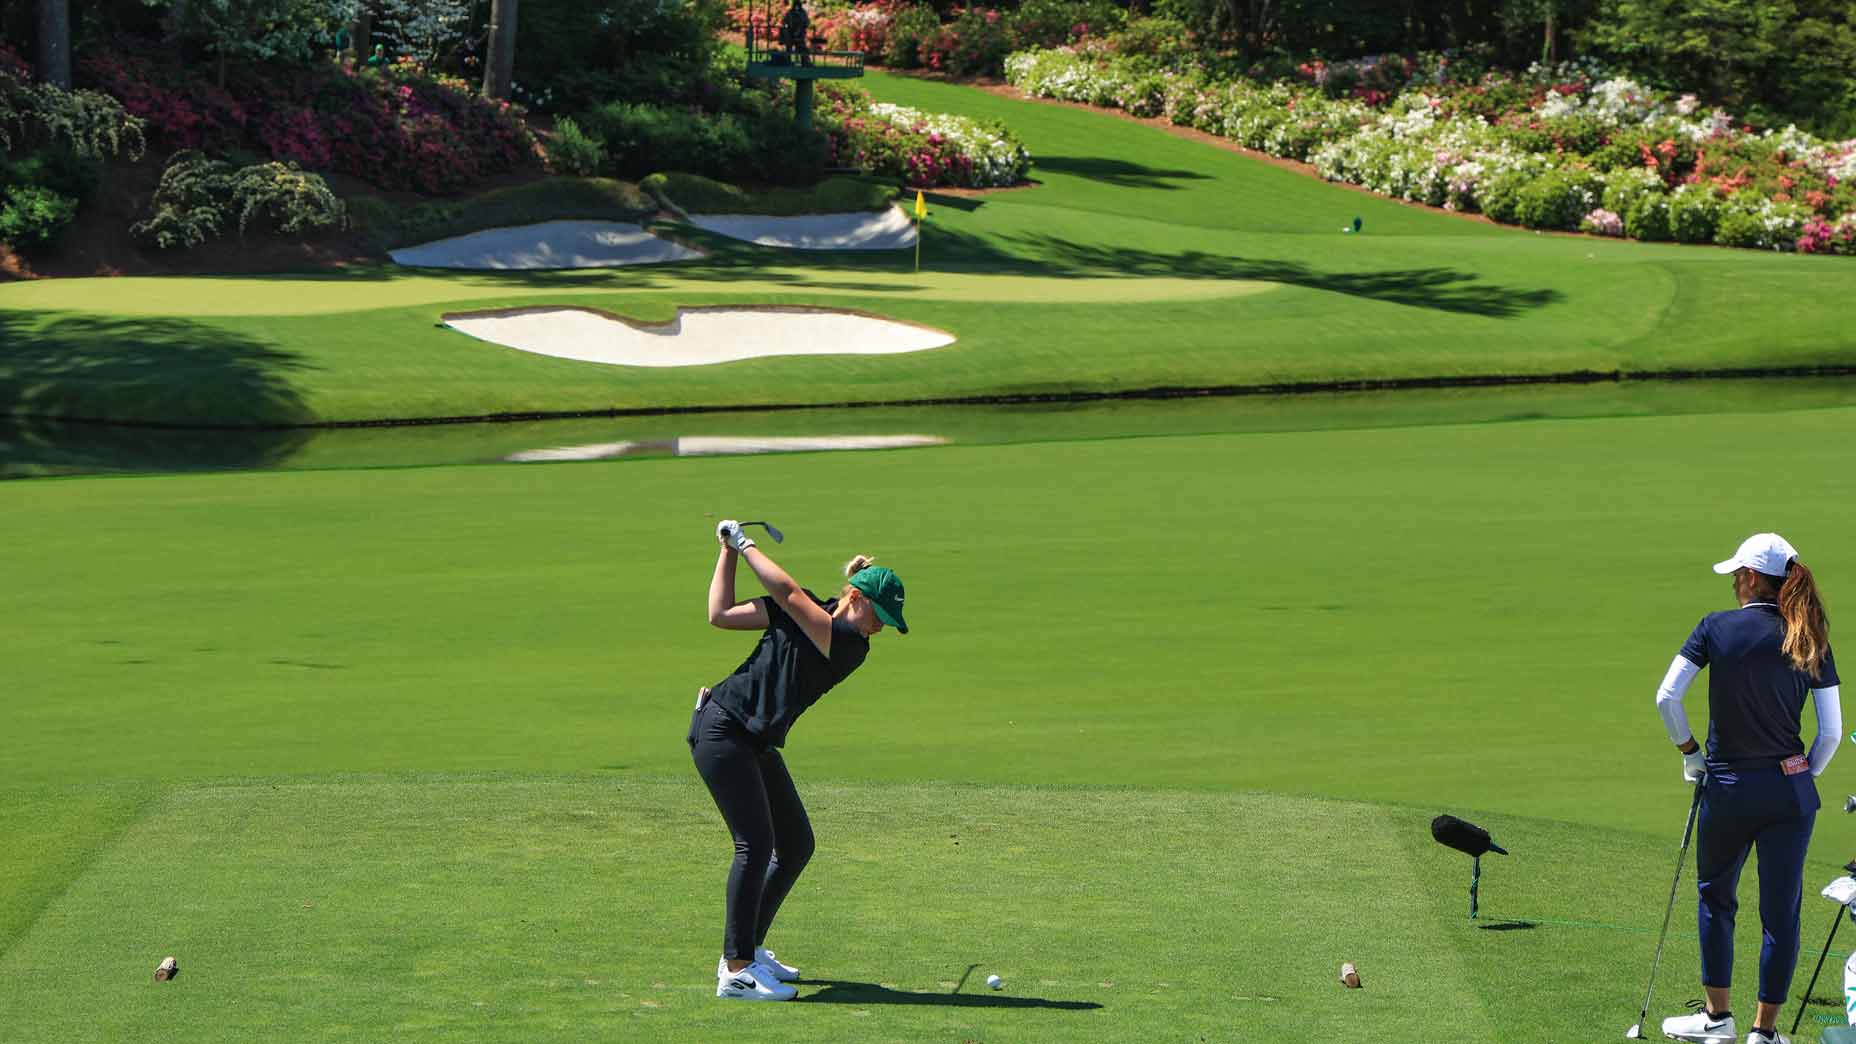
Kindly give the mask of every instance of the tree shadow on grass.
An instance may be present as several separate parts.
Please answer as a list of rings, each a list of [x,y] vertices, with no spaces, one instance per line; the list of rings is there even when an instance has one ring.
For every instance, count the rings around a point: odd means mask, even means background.
[[[1293,285],[1407,306],[1497,318],[1511,318],[1561,300],[1564,295],[1552,288],[1524,289],[1483,282],[1475,272],[1437,266],[1396,270],[1323,271],[1293,260],[1218,254],[1195,250],[1171,253],[1143,248],[1081,243],[1048,235],[1026,234],[1006,238],[1011,253],[1002,254],[995,242],[943,231],[937,255],[960,267],[981,270],[1005,264],[1020,272],[1058,278],[1104,277],[1260,281]]]
[[[191,428],[279,429],[316,420],[289,376],[305,367],[297,356],[223,329],[182,319],[92,316],[46,317],[20,312],[0,312],[0,418],[10,418],[0,430],[0,458],[6,461],[5,475],[38,474],[77,470],[190,470],[266,466],[288,457],[303,444],[305,433],[277,430],[232,433],[207,431],[165,432],[96,426],[100,423]],[[61,424],[54,421],[92,422],[84,425]]]
[[[1145,189],[1179,189],[1178,182],[1210,180],[1211,175],[1196,171],[1160,169],[1117,159],[1100,157],[1040,156],[1034,158],[1034,168],[1041,173],[1066,174],[1117,187]]]
[[[842,980],[812,980],[805,984],[824,987],[817,992],[802,996],[797,1000],[808,1003],[926,1005],[986,1008],[1047,1009],[1077,1011],[1101,1009],[1103,1005],[1090,1001],[1067,1001],[996,994],[942,993],[916,992],[891,989],[877,984]]]

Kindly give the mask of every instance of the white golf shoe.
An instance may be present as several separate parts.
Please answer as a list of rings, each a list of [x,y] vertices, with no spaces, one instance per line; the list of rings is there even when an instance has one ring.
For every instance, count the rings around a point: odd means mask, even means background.
[[[797,968],[785,965],[777,960],[774,953],[764,947],[756,948],[755,963],[770,971],[776,979],[782,982],[792,982],[797,980],[801,977],[800,972]]]
[[[1755,1032],[1750,1032],[1745,1039],[1745,1044],[1792,1044],[1790,1039],[1782,1033],[1776,1032],[1771,1036],[1765,1036]]]
[[[771,971],[757,964],[751,964],[737,972],[728,972],[724,962],[718,968],[717,989],[716,994],[717,998],[763,1001],[781,1001],[793,999],[797,993],[796,988],[776,980]]]
[[[1731,1015],[1717,1020],[1704,1009],[1688,1015],[1671,1017],[1664,1020],[1662,1026],[1665,1036],[1671,1039],[1699,1044],[1738,1044],[1734,1021]]]

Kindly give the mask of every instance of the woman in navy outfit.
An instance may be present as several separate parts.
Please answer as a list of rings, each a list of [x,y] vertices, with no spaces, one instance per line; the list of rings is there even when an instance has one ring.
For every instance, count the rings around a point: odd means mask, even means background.
[[[1655,699],[1669,736],[1683,754],[1685,781],[1702,786],[1697,833],[1698,920],[1705,1005],[1701,1011],[1663,1021],[1665,1036],[1698,1044],[1729,1044],[1737,1040],[1730,998],[1738,878],[1749,853],[1757,852],[1762,930],[1757,1011],[1745,1044],[1790,1043],[1775,1030],[1779,1008],[1787,997],[1799,950],[1799,921],[1804,862],[1819,801],[1814,779],[1826,768],[1840,741],[1839,681],[1829,641],[1827,617],[1814,578],[1790,544],[1777,534],[1761,533],[1743,541],[1733,557],[1714,566],[1715,573],[1732,575],[1738,609],[1706,615],[1685,641]],[[1709,731],[1705,749],[1692,735],[1682,701],[1689,684],[1704,667],[1709,671]],[[1799,733],[1805,703],[1814,703],[1817,732],[1808,752]]]

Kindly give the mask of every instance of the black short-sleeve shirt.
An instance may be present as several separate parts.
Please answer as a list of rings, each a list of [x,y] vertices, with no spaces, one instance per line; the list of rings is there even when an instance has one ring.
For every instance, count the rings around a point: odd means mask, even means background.
[[[1680,650],[1681,657],[1709,670],[1710,727],[1706,753],[1711,761],[1730,762],[1786,758],[1805,752],[1800,735],[1800,718],[1810,691],[1840,684],[1833,656],[1828,649],[1815,677],[1796,671],[1783,651],[1784,624],[1776,606],[1755,602],[1740,609],[1709,614],[1700,621]]]
[[[771,596],[758,599],[770,622],[752,653],[730,676],[713,686],[712,699],[738,720],[767,747],[781,747],[793,723],[808,708],[861,665],[868,653],[869,641],[849,620],[833,620],[830,658],[822,654],[800,626]],[[829,614],[836,608],[837,600],[823,600],[807,589],[804,593]]]

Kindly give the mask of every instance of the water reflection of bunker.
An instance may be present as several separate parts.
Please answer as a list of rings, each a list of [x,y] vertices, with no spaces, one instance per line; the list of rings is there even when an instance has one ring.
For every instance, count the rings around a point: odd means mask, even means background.
[[[898,435],[845,435],[792,437],[770,436],[699,436],[649,440],[629,440],[518,451],[503,458],[512,462],[550,462],[599,460],[630,456],[674,456],[679,457],[857,450],[880,450],[945,445],[949,439],[934,435],[902,434]]]

